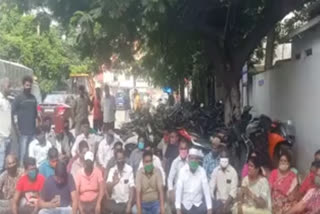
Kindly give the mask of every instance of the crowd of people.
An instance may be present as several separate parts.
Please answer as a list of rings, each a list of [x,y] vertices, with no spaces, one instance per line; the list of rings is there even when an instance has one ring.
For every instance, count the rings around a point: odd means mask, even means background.
[[[114,133],[115,109],[114,99],[110,94],[106,85],[104,97],[100,91],[93,102],[94,128],[102,131],[103,135],[97,134],[91,127],[88,118],[91,102],[88,98],[83,87],[79,88],[79,95],[73,107],[73,116],[76,130],[75,135],[69,130],[70,126],[68,119],[64,124],[64,130],[58,134],[51,129],[51,121],[46,118],[37,123],[37,103],[30,91],[32,84],[32,78],[26,76],[23,80],[24,91],[15,100],[12,105],[6,98],[8,92],[6,86],[1,86],[0,103],[0,117],[12,119],[12,123],[1,123],[0,132],[0,157],[4,163],[0,177],[0,214],[12,213],[17,214],[68,214],[126,214],[132,213],[145,214],[170,213],[187,214],[320,214],[320,151],[315,153],[315,159],[311,166],[309,174],[301,181],[299,174],[294,170],[291,153],[286,151],[282,153],[275,169],[266,169],[262,163],[261,156],[258,152],[252,151],[241,173],[238,173],[231,163],[231,159],[219,133],[211,137],[212,151],[206,154],[200,149],[193,146],[189,135],[184,130],[165,130],[163,140],[155,146],[154,142],[148,142],[146,136],[139,136],[136,147],[130,154],[125,148],[124,142]],[[19,153],[18,157],[11,152],[5,153],[10,141],[11,124],[19,134]]]

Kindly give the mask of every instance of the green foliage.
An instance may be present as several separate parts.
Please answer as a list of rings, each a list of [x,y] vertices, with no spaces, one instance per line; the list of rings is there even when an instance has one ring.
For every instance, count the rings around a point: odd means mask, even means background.
[[[70,48],[62,38],[62,35],[58,27],[52,26],[48,28],[41,28],[45,31],[39,32],[43,23],[39,23],[39,16],[31,15],[24,15],[15,7],[9,7],[4,3],[0,5],[0,58],[11,61],[20,63],[33,69],[39,80],[40,87],[43,92],[47,93],[53,90],[57,90],[62,83],[69,75],[70,71],[80,65],[88,69],[86,61],[81,64],[74,49]]]
[[[10,0],[17,2],[20,8],[27,10],[34,8],[47,7],[52,11],[53,17],[65,26],[68,31],[72,31],[77,37],[76,47],[81,53],[83,58],[87,57],[101,64],[109,61],[111,55],[117,55],[119,61],[124,61],[132,67],[132,71],[141,75],[148,75],[152,77],[154,83],[161,86],[168,85],[176,88],[184,78],[194,79],[196,83],[199,78],[204,79],[222,71],[223,81],[231,79],[235,85],[241,76],[241,69],[244,63],[250,58],[265,36],[285,15],[294,9],[301,6],[304,1],[294,0],[245,0],[241,1],[225,0],[221,1],[207,0],[92,0],[71,0],[67,1],[55,0]],[[77,71],[87,69],[81,65],[71,68]],[[135,57],[137,53],[144,53],[142,58],[137,61]],[[261,47],[253,55],[261,57]],[[232,71],[224,72],[228,68]]]

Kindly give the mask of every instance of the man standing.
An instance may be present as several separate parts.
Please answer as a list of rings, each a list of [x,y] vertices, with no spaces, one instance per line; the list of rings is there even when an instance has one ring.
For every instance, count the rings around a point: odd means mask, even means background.
[[[83,85],[80,85],[79,88],[79,97],[77,97],[73,104],[72,109],[72,115],[73,121],[75,125],[75,135],[77,136],[80,134],[81,124],[84,119],[88,120],[89,112],[89,106],[91,106],[91,102],[89,97]]]
[[[10,141],[11,125],[12,120],[11,119],[11,105],[7,97],[8,97],[9,93],[9,81],[6,77],[1,81],[0,86],[0,116],[1,120],[0,127],[0,171],[2,171],[4,167],[4,163],[6,151],[8,145]]]
[[[23,172],[23,170],[19,168],[18,167],[18,161],[15,155],[8,155],[6,159],[5,164],[6,171],[3,172],[0,176],[0,213],[6,213],[11,210],[11,208],[10,204],[15,192],[15,188],[18,180],[21,176]]]
[[[217,136],[210,138],[212,150],[204,157],[203,166],[207,174],[208,179],[212,178],[211,177],[211,175],[214,169],[219,166],[219,162],[220,158],[219,156],[221,141]]]
[[[115,125],[115,120],[116,106],[115,97],[110,94],[110,90],[108,85],[105,85],[104,92],[105,90],[105,96],[102,101],[103,120],[105,129],[114,129]]]
[[[41,192],[41,197],[39,203],[40,210],[39,214],[58,214],[56,213],[63,214],[77,214],[78,207],[77,202],[78,200],[74,181],[73,177],[69,174],[67,172],[66,166],[63,162],[59,162],[56,167],[54,176],[50,176],[50,177],[46,179],[44,186]]]
[[[145,151],[143,154],[143,164],[144,168],[140,169],[137,173],[136,180],[136,198],[137,214],[155,214],[159,213],[161,214],[165,214],[164,205],[164,194],[163,181],[161,173],[159,169],[154,167],[153,162],[153,155],[151,151]]]
[[[107,189],[111,197],[107,202],[106,206],[108,213],[118,214],[131,213],[132,203],[135,183],[134,185],[134,179],[132,167],[125,163],[125,155],[123,150],[117,150],[115,158],[116,158],[116,167],[111,168],[107,181]]]
[[[210,185],[210,190],[213,200],[213,208],[216,212],[218,214],[226,213],[230,213],[233,205],[234,199],[236,198],[238,183],[238,175],[236,171],[229,163],[229,159],[228,155],[226,151],[222,151],[220,157],[220,165],[216,168],[214,170],[211,176]]]
[[[176,190],[176,196],[175,203],[177,214],[212,214],[212,204],[207,177],[205,171],[200,165],[200,159],[203,158],[203,154],[200,150],[192,148],[189,152],[189,163],[182,168],[179,173]],[[206,201],[204,203],[203,197]]]
[[[33,139],[35,132],[36,127],[37,111],[37,101],[35,97],[31,93],[33,78],[29,76],[25,76],[22,81],[24,90],[21,94],[16,97],[13,103],[12,108],[12,120],[15,127],[18,134],[19,132],[19,141],[20,152],[19,155],[21,165],[25,156],[27,156],[28,146],[29,142]]]
[[[15,214],[28,213],[32,214],[37,213],[38,209],[38,202],[41,190],[42,190],[45,180],[44,176],[39,174],[36,165],[36,160],[30,157],[26,157],[24,161],[25,173],[18,181],[16,187],[16,191],[13,198],[12,203],[12,213]]]
[[[92,105],[93,109],[93,127],[95,131],[100,133],[102,131],[103,123],[103,114],[101,108],[102,91],[101,88],[97,87],[95,90],[95,96],[94,96]]]

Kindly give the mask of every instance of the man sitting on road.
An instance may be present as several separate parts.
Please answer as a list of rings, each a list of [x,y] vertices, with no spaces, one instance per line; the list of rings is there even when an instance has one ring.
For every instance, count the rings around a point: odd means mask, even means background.
[[[133,150],[129,158],[129,164],[133,169],[134,174],[135,176],[137,172],[141,161],[142,159],[143,152],[145,148],[146,141],[144,137],[142,136],[140,136],[138,137],[137,148]]]
[[[170,132],[169,143],[167,147],[166,152],[164,156],[164,161],[165,173],[168,174],[169,174],[172,162],[179,156],[179,148],[178,148],[180,140],[180,137],[177,131],[175,130]]]
[[[200,165],[200,161],[203,156],[202,151],[193,148],[189,150],[189,155],[188,157],[189,163],[182,168],[179,173],[176,190],[175,207],[176,205],[177,214],[212,214],[212,203],[210,193],[209,186],[206,174],[204,169]]]
[[[174,208],[175,196],[175,188],[177,183],[179,171],[186,165],[188,164],[187,160],[188,154],[188,143],[186,142],[181,142],[179,145],[179,156],[173,161],[170,172],[168,178],[168,190],[170,202]]]
[[[100,169],[94,166],[94,155],[91,151],[86,152],[84,157],[85,165],[84,169],[80,170],[77,175],[75,179],[77,192],[79,196],[79,208],[81,214],[94,214],[92,213],[100,214],[101,210],[101,202],[105,193],[105,187],[103,177]]]
[[[116,152],[119,150],[123,150],[123,144],[120,142],[116,142],[114,145],[113,150],[113,154],[111,158],[108,162],[105,168],[107,169],[105,169],[105,173],[104,175],[107,180],[108,176],[108,175],[111,169],[112,168],[116,166]],[[128,161],[129,160],[125,160],[127,164]]]
[[[152,146],[150,144],[146,144],[145,147],[144,151],[148,151],[152,152],[153,156],[153,165],[154,167],[159,169],[161,173],[163,181],[163,185],[165,186],[166,182],[166,175],[162,166],[162,163],[159,157],[155,155],[154,154]],[[140,162],[138,170],[143,168],[143,160],[140,161],[142,162]]]
[[[77,202],[78,200],[74,180],[72,176],[69,173],[68,175],[66,166],[63,162],[59,162],[56,166],[54,175],[53,175],[46,179],[44,186],[41,192],[41,197],[39,203],[40,210],[39,214],[58,214],[56,213],[63,214],[77,214]]]
[[[91,152],[95,154],[97,150],[99,142],[102,140],[102,137],[95,135],[97,134],[92,134],[88,131],[90,131],[90,124],[88,119],[84,119],[81,123],[81,134],[77,136],[74,144],[72,148],[71,153],[73,157],[76,156],[77,152],[79,148],[79,143],[84,140],[88,143],[89,149]]]
[[[58,150],[54,147],[53,147],[49,149],[48,154],[48,159],[43,162],[40,166],[39,169],[39,173],[46,177],[47,178],[54,175],[54,173],[57,163],[59,159],[59,155]]]
[[[25,173],[18,181],[16,187],[16,191],[13,198],[12,203],[12,214],[33,214],[38,212],[38,203],[39,197],[45,181],[45,177],[39,174],[36,165],[36,160],[30,157],[26,157],[24,161]]]
[[[116,166],[115,166],[110,170],[107,181],[107,190],[111,196],[106,205],[107,213],[118,214],[131,213],[132,203],[133,198],[134,194],[134,179],[132,167],[125,163],[125,155],[123,150],[117,150],[115,153],[116,162]]]
[[[89,151],[89,147],[87,142],[83,140],[79,144],[79,150],[77,156],[72,160],[71,160],[69,164],[71,165],[70,170],[71,174],[75,180],[77,173],[83,169],[84,169],[85,163],[84,157],[86,153],[87,152]]]
[[[217,214],[222,214],[231,213],[231,209],[233,205],[234,200],[237,194],[238,180],[238,175],[236,171],[229,163],[229,157],[226,151],[222,151],[220,155],[220,162],[219,167],[215,168],[211,176],[210,185],[210,189],[212,197],[214,201],[213,208]]]
[[[41,126],[36,128],[36,138],[30,143],[29,148],[29,157],[31,157],[35,158],[37,165],[38,168],[47,158],[47,155],[49,150],[52,146],[52,144],[46,140],[46,138],[43,125]]]
[[[20,178],[23,172],[23,170],[19,168],[18,167],[18,160],[16,156],[14,155],[9,155],[6,157],[5,164],[5,169],[6,169],[0,176],[0,213],[2,214],[7,213],[11,210],[11,206],[10,202],[14,195],[17,182]]]
[[[211,152],[210,152],[204,157],[203,164],[203,168],[205,169],[208,179],[211,179],[211,176],[214,169],[219,166],[219,162],[220,158],[219,156],[221,144],[221,141],[219,137],[217,136],[215,136],[210,138],[211,144]]]
[[[112,129],[108,129],[105,127],[104,126],[104,131],[105,135],[104,139],[101,141],[98,147],[97,158],[98,163],[105,171],[106,169],[106,167],[111,158],[113,157],[114,153],[113,149],[116,142],[121,141],[121,139],[115,135]]]
[[[45,117],[42,122],[42,126],[43,126],[46,137],[46,140],[50,142],[52,145],[52,146],[56,147],[56,136],[54,130],[53,128],[52,130],[52,121],[50,117]]]
[[[67,163],[70,159],[72,157],[71,153],[71,149],[73,144],[75,141],[75,139],[73,135],[70,131],[70,127],[69,120],[65,120],[64,123],[64,128],[62,132],[58,134],[57,135],[57,143],[61,145],[61,155],[63,160]]]
[[[163,181],[161,173],[159,169],[154,167],[153,162],[153,155],[151,151],[145,151],[143,154],[143,168],[138,170],[136,178],[136,205],[138,214],[157,214],[155,213],[165,214],[164,207],[164,194]]]

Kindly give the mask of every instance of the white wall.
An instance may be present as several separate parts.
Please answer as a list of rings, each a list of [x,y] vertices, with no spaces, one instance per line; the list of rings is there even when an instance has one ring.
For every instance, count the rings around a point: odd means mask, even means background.
[[[266,114],[272,117],[272,119],[288,120],[292,120],[296,128],[296,143],[295,147],[296,155],[295,157],[298,168],[304,173],[309,169],[315,151],[320,149],[320,62],[320,51],[313,49],[313,55],[308,57],[303,54],[300,60],[293,60],[276,66],[273,70],[257,75],[253,77],[253,84],[252,103],[254,107],[254,111],[260,114]],[[308,48],[312,47],[308,42]]]

